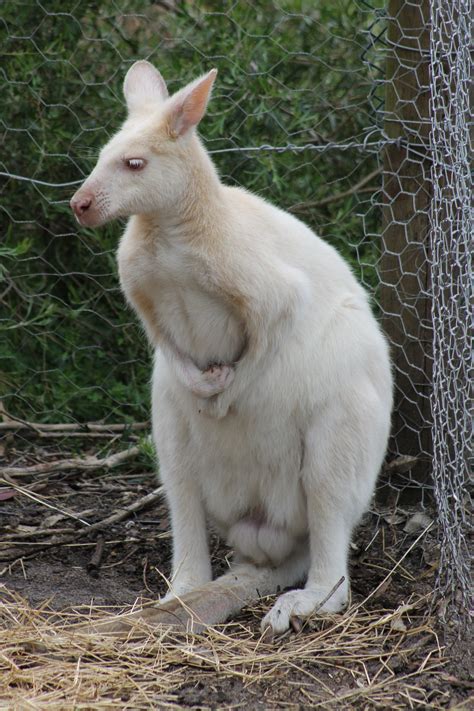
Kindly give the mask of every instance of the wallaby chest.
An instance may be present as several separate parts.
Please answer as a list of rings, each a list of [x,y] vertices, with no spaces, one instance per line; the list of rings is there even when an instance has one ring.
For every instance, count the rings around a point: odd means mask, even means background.
[[[230,362],[238,356],[243,344],[242,330],[229,305],[212,286],[212,280],[206,260],[188,245],[165,240],[144,238],[132,230],[127,230],[121,242],[118,253],[119,274],[123,291],[143,322],[149,338],[156,347],[163,339],[167,339],[184,354],[191,357],[203,370],[212,362]]]

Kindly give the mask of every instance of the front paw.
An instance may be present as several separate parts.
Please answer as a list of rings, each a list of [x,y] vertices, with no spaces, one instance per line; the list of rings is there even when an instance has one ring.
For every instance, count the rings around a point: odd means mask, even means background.
[[[199,380],[193,384],[191,390],[197,396],[204,399],[209,399],[221,393],[230,386],[234,378],[235,372],[233,366],[227,365],[210,365],[206,370],[202,372]]]

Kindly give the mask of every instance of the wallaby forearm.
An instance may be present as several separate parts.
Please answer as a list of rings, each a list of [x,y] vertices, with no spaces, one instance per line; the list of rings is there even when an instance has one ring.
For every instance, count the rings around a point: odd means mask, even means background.
[[[234,378],[234,369],[232,364],[209,363],[206,369],[202,370],[196,365],[191,356],[183,353],[174,342],[172,338],[158,323],[155,313],[155,308],[152,300],[145,290],[137,287],[130,291],[129,299],[132,306],[141,320],[148,338],[152,347],[159,347],[170,364],[177,378],[182,385],[198,397],[206,399],[214,396],[222,392],[230,385]]]
[[[268,368],[277,350],[289,335],[303,303],[307,299],[308,285],[303,274],[294,268],[283,267],[277,265],[268,265],[265,283],[259,282],[253,298],[251,294],[239,299],[246,304],[246,310],[243,316],[245,320],[246,344],[241,356],[235,364],[235,373],[231,384],[219,395],[203,403],[202,407],[205,413],[212,417],[219,419],[225,416],[230,408],[247,389],[260,380],[263,374]],[[252,265],[247,264],[247,273],[250,277],[249,282],[251,284]],[[234,293],[238,291],[235,284],[230,283],[228,289],[234,287]]]
[[[171,366],[178,379],[185,388],[189,390],[198,397],[206,399],[215,396],[222,392],[230,385],[234,378],[234,369],[232,365],[220,364],[210,364],[205,370],[201,370],[193,361],[190,357],[183,354],[166,338],[161,341],[160,347]]]

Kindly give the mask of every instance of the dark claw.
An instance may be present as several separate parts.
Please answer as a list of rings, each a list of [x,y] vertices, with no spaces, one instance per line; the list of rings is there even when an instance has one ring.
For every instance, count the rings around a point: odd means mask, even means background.
[[[291,627],[295,633],[300,633],[303,627],[303,622],[300,618],[296,616],[292,616],[291,618],[290,616],[290,623]]]

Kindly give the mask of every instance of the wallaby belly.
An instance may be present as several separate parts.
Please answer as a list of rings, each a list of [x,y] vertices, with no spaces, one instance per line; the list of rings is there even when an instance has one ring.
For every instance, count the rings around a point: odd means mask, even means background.
[[[219,420],[210,418],[199,411],[199,402],[173,381],[166,360],[157,354],[154,375],[154,396],[157,406],[153,407],[155,435],[160,446],[160,438],[169,438],[175,430],[178,439],[181,426],[185,427],[188,439],[186,444],[193,471],[198,479],[206,511],[224,539],[232,527],[240,520],[258,509],[269,523],[285,528],[295,537],[305,535],[307,527],[305,498],[300,476],[304,460],[304,439],[307,422],[295,401],[284,403],[277,388],[278,403],[264,378],[255,388],[252,397],[239,410],[239,404],[224,418]],[[169,443],[163,442],[162,450]]]

